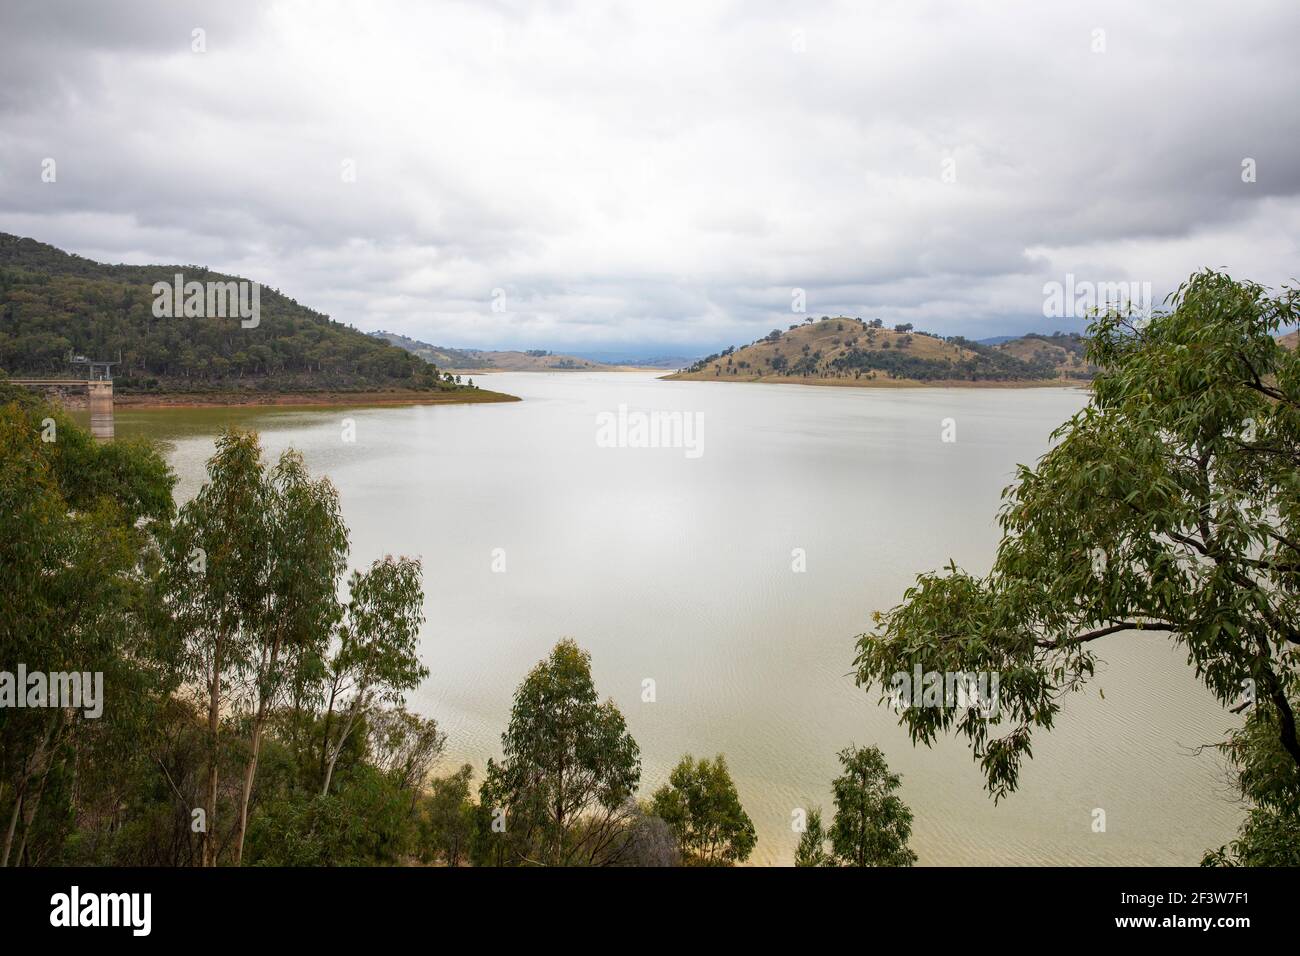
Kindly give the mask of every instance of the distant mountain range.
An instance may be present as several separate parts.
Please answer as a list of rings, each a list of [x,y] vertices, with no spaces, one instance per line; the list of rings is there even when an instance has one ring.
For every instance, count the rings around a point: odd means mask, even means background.
[[[574,355],[554,353],[547,350],[532,350],[518,351],[462,349],[432,345],[397,333],[380,330],[369,334],[408,351],[444,369],[455,372],[478,371],[581,371],[608,370],[626,363],[605,363]],[[660,366],[666,368],[675,368],[681,366]]]
[[[612,366],[675,370],[683,368],[691,364],[699,357],[700,353],[689,356],[678,354],[665,354],[641,356],[629,354],[625,352],[605,352],[583,351],[575,355]]]
[[[746,346],[729,348],[699,361],[670,378],[693,380],[763,381],[832,385],[981,384],[1019,385],[1089,381],[1097,371],[1086,361],[1084,338],[1073,333],[1003,337],[991,344],[972,341],[959,336],[944,338],[903,324],[891,328],[849,317],[836,317],[790,326],[786,331],[776,330]]]

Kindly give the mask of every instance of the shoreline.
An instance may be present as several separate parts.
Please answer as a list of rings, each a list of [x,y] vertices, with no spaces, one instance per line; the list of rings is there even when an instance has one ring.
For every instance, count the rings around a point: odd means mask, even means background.
[[[1023,381],[1001,381],[941,380],[923,381],[908,379],[879,379],[867,381],[851,379],[829,379],[806,377],[768,377],[714,376],[674,373],[658,377],[664,381],[707,382],[726,382],[738,384],[781,384],[865,389],[880,388],[888,389],[917,388],[1023,389],[1060,387],[1069,388],[1087,388],[1091,383],[1087,380],[1058,379]]]
[[[468,370],[451,368],[443,370],[450,374],[468,375],[527,374],[559,373],[564,374],[576,373],[619,372],[664,372],[669,370],[660,367],[619,365],[621,366],[602,366],[594,368],[536,368],[514,369],[504,368],[472,369]]]
[[[401,406],[447,404],[478,404],[522,401],[519,397],[483,389],[453,392],[387,392],[383,391],[300,393],[272,393],[264,395],[250,395],[235,393],[194,394],[180,393],[165,393],[154,395],[114,394],[114,408],[150,410],[174,408],[279,407]]]

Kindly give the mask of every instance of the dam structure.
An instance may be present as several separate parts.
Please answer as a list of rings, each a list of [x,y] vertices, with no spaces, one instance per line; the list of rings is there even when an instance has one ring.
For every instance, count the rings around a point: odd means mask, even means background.
[[[106,361],[95,361],[81,355],[69,356],[69,362],[75,373],[81,373],[81,377],[59,378],[14,378],[9,380],[12,384],[59,390],[68,389],[87,390],[90,416],[90,429],[94,438],[104,441],[114,438],[114,413],[112,367],[120,362]]]

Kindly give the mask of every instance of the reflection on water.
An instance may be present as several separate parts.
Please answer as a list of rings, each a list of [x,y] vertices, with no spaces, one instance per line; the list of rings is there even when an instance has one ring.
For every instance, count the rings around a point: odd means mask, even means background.
[[[916,816],[913,843],[922,864],[1057,863],[1191,864],[1229,838],[1239,818],[1217,758],[1189,753],[1237,723],[1194,678],[1181,653],[1154,637],[1110,639],[1093,686],[1068,701],[1055,731],[1039,737],[1020,792],[994,808],[968,750],[951,741],[915,750],[888,708],[852,685],[853,637],[868,627],[870,611],[895,604],[916,573],[955,560],[974,572],[988,569],[996,542],[999,493],[1018,463],[1032,463],[1046,448],[1050,431],[1086,401],[1081,390],[884,390],[660,381],[648,373],[483,375],[485,385],[526,399],[512,404],[319,410],[269,408],[118,411],[118,435],[145,434],[163,441],[185,497],[196,491],[217,429],[227,421],[260,429],[270,454],[292,444],[340,489],[356,567],[390,552],[423,557],[428,619],[422,639],[431,677],[412,699],[412,707],[437,717],[451,737],[445,769],[497,755],[514,687],[559,637],[571,636],[592,652],[598,689],[616,700],[643,752],[643,795],[662,782],[680,755],[725,753],[760,839],[752,862],[790,863],[798,838],[789,828],[793,808],[828,804],[837,751],[851,743],[881,745]],[[597,446],[596,416],[617,412],[621,403],[634,411],[700,413],[703,455],[690,458],[680,449]],[[956,419],[957,442],[940,442],[943,418]],[[1092,833],[1093,808],[1106,810],[1107,833]],[[655,680],[656,702],[641,702],[643,679]],[[504,549],[505,573],[493,573],[493,549]],[[791,571],[797,547],[806,555],[806,572]],[[342,440],[345,418],[355,422],[355,443]]]

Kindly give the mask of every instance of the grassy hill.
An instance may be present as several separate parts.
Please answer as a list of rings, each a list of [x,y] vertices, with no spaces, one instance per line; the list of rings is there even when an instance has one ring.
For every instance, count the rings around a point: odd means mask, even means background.
[[[396,333],[380,330],[370,334],[432,362],[443,368],[457,372],[474,371],[520,371],[599,370],[613,368],[611,366],[570,355],[555,354],[544,350],[512,351],[467,350],[435,346]]]
[[[788,382],[811,384],[863,386],[922,384],[937,385],[1001,384],[1006,385],[1053,384],[1087,381],[1095,371],[1085,362],[1083,338],[1073,334],[1026,335],[991,346],[957,337],[945,339],[904,326],[892,329],[874,326],[854,318],[841,317],[809,321],[782,332],[777,330],[747,346],[729,348],[669,377],[673,379]]]
[[[36,241],[0,233],[0,368],[11,377],[70,377],[69,351],[98,360],[122,360],[114,371],[115,391],[126,395],[195,394],[455,393],[472,391],[447,380],[436,367],[416,356],[335,321],[270,288],[261,288],[259,322],[255,328],[243,328],[239,318],[155,317],[153,283],[171,282],[179,272],[187,283],[241,281],[196,265],[107,266]]]

